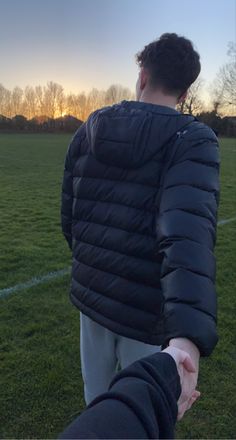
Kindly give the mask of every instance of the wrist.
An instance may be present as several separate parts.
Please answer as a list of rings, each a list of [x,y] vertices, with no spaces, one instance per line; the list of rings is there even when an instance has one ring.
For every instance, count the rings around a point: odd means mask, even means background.
[[[192,341],[187,338],[183,338],[181,337],[179,338],[174,338],[169,341],[169,346],[171,347],[175,347],[187,352],[194,360],[198,361],[200,357],[200,352],[198,348]]]

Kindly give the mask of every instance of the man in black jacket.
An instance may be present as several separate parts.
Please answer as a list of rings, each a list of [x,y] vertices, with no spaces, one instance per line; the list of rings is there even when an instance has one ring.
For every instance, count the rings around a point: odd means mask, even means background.
[[[216,323],[215,262],[213,252],[216,234],[216,223],[219,194],[219,156],[217,139],[213,131],[190,115],[183,115],[175,110],[176,105],[184,99],[188,89],[200,72],[199,56],[188,39],[173,34],[164,34],[160,39],[149,44],[137,56],[140,72],[136,87],[137,101],[125,102],[95,111],[77,132],[71,143],[66,157],[62,197],[62,228],[73,254],[71,301],[81,312],[81,356],[86,402],[90,402],[95,396],[106,390],[115,372],[118,362],[123,369],[134,361],[157,351],[160,345],[175,346],[189,353],[196,370],[196,374],[186,374],[179,406],[179,416],[183,415],[197,383],[199,356],[209,356],[217,342]]]

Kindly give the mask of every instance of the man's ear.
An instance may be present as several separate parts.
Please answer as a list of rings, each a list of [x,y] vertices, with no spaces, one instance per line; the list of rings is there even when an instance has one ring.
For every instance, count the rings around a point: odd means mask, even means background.
[[[187,97],[188,91],[188,90],[184,92],[178,99],[177,103],[179,104],[185,101]]]
[[[148,74],[146,70],[142,67],[140,71],[140,90],[144,90],[144,89],[147,84],[148,78]]]

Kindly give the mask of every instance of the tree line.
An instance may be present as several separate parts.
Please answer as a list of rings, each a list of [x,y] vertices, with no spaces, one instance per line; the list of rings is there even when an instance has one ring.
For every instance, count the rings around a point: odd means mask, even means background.
[[[28,120],[35,118],[44,116],[50,119],[54,119],[66,115],[71,115],[81,120],[86,120],[89,114],[98,108],[118,102],[122,100],[126,100],[135,99],[134,94],[127,88],[120,85],[111,85],[106,91],[93,88],[87,95],[84,92],[76,94],[71,93],[66,94],[62,86],[50,80],[46,86],[27,86],[24,90],[17,86],[11,91],[7,89],[0,83],[0,114],[8,118],[11,118],[16,115],[22,115]]]
[[[22,132],[26,133],[37,132],[74,132],[82,125],[83,121],[71,115],[67,115],[56,118],[51,118],[44,116],[35,117],[29,120],[23,115],[17,115],[11,118],[0,115],[0,130],[6,132]],[[236,116],[227,116],[221,117],[213,110],[211,111],[203,111],[196,115],[197,119],[205,123],[213,129],[218,136],[236,137]]]

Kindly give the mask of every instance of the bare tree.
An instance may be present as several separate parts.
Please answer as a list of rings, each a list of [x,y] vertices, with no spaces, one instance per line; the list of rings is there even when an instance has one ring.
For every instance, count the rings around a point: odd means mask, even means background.
[[[101,107],[105,105],[105,99],[106,93],[103,91],[99,91],[98,89],[94,88],[89,92],[89,93],[87,97],[87,113],[90,113]]]
[[[31,119],[37,115],[41,114],[40,113],[40,109],[38,108],[37,107],[37,98],[36,93],[34,88],[30,86],[26,86],[24,90],[24,98],[22,106],[22,114],[28,118],[26,119]]]
[[[193,115],[195,115],[203,111],[204,107],[203,101],[201,98],[203,91],[203,86],[204,82],[202,78],[200,76],[192,85],[188,91],[188,92],[186,100],[179,104],[178,109],[180,111],[183,113],[187,113]]]
[[[228,50],[227,54],[229,58],[229,61],[219,69],[217,76],[214,81],[211,87],[212,101],[214,109],[216,112],[221,112],[224,114],[236,114],[236,43],[228,43]]]
[[[49,82],[48,82],[46,87],[44,87],[44,98],[45,114],[51,118],[56,118],[54,117],[58,114],[59,108],[59,101],[61,104],[61,98],[63,95],[63,87],[60,85],[51,81]]]
[[[117,103],[123,100],[129,100],[133,98],[131,91],[129,89],[118,84],[113,84],[107,89],[105,97],[105,104],[107,105],[111,105],[115,103]]]
[[[66,113],[68,115],[74,115],[75,117],[75,107],[76,107],[75,103],[76,99],[76,95],[71,93],[70,94],[66,96],[66,105],[65,103]]]
[[[78,94],[76,99],[77,117],[83,121],[85,121],[88,117],[90,113],[89,111],[88,104],[88,100],[86,95],[83,91],[82,93]]]
[[[37,114],[40,115],[45,115],[44,97],[44,94],[42,86],[41,87],[40,85],[35,87],[35,94],[36,98]]]
[[[12,113],[12,116],[21,114],[22,110],[22,103],[23,95],[23,91],[20,87],[16,86],[13,90],[11,94]]]
[[[7,117],[11,117],[12,115],[12,107],[11,96],[11,92],[7,89],[1,84],[0,85],[0,114],[1,114]]]
[[[6,108],[5,110],[6,104],[6,91],[5,87],[1,84],[0,85],[0,114],[6,116],[5,112]]]
[[[60,86],[61,87],[58,91],[57,96],[57,108],[59,116],[61,117],[65,114],[66,104],[65,96],[63,88]]]
[[[87,98],[85,94],[83,93],[77,95],[75,94],[70,93],[66,98],[66,113],[70,115],[72,115],[84,121],[86,119],[87,111],[86,113],[87,103]]]

